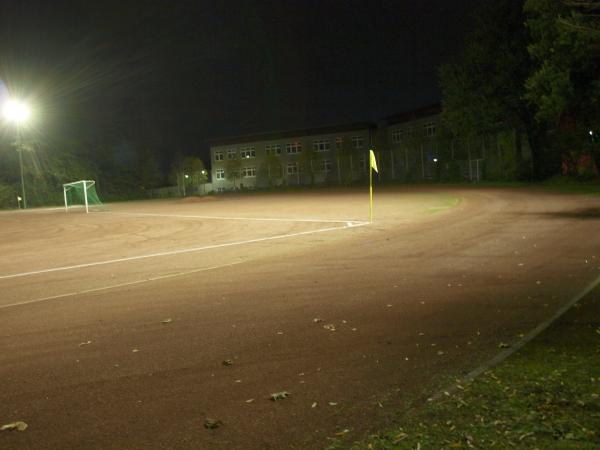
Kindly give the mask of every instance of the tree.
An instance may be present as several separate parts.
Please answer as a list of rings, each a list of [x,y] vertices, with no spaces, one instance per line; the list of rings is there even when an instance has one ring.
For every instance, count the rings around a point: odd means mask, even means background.
[[[313,147],[307,146],[303,150],[299,156],[298,161],[299,166],[298,171],[309,175],[310,181],[310,186],[314,185],[315,181],[315,175],[316,169],[320,166],[322,159],[322,155],[318,152],[314,151]]]
[[[598,20],[600,3],[582,0],[526,0],[524,10],[527,16],[526,25],[531,37],[531,42],[528,48],[533,64],[533,68],[525,84],[526,91],[524,97],[534,109],[536,120],[555,129],[553,144],[563,156],[578,159],[577,154],[594,152],[596,161],[600,161],[600,156],[597,145],[592,145],[589,130],[597,131],[600,127],[600,24]]]
[[[265,159],[261,172],[263,172],[263,175],[266,175],[268,186],[271,187],[274,185],[275,180],[281,180],[283,173],[283,168],[280,159],[277,155],[273,154],[268,154]]]
[[[157,158],[154,153],[147,151],[143,151],[138,154],[137,167],[137,172],[142,189],[152,189],[160,186],[162,181],[162,176]]]
[[[237,159],[229,159],[226,163],[225,169],[227,178],[233,178],[233,187],[237,189],[236,181],[240,175],[241,165],[241,160],[236,158]]]
[[[533,163],[539,175],[540,156],[538,143],[540,131],[532,119],[530,107],[523,99],[525,92],[525,81],[530,74],[531,61],[527,51],[528,37],[527,31],[523,25],[524,20],[522,0],[486,1],[477,17],[474,31],[467,40],[464,52],[458,62],[444,65],[440,69],[440,81],[443,94],[443,120],[455,136],[473,136],[497,132],[502,129],[513,128],[517,133],[517,158],[522,161],[521,135],[526,135],[533,150]]]
[[[175,157],[175,159],[171,166],[170,175],[171,182],[176,182],[180,189],[183,196],[185,196],[190,187],[197,188],[208,180],[206,169],[202,160],[193,156],[187,156],[183,157],[179,152]]]

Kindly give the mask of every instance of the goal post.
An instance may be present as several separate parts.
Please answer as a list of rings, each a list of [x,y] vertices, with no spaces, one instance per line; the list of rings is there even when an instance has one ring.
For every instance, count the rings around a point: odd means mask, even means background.
[[[70,207],[79,206],[84,206],[86,213],[89,213],[90,207],[103,206],[97,194],[95,187],[95,180],[81,180],[75,182],[63,184],[63,190],[65,206],[65,212],[68,212]]]

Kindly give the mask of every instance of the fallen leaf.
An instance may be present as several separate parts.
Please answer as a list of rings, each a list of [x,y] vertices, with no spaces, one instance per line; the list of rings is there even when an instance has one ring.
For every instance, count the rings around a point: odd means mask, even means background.
[[[133,353],[139,352],[139,350],[137,349],[133,349],[132,352]]]
[[[291,393],[287,391],[282,391],[280,392],[273,393],[270,395],[270,399],[273,401],[275,401],[287,398]]]
[[[222,364],[225,366],[231,366],[233,364],[233,360],[229,359],[226,359],[222,361]]]
[[[90,340],[83,342],[79,344],[80,348],[82,346],[91,344],[93,342]]]
[[[161,321],[163,322],[160,323],[164,324],[167,324],[172,322],[172,319],[171,318],[167,318]]]
[[[254,402],[255,399],[253,398],[246,400],[245,403],[249,403],[247,404]]]
[[[341,431],[337,433],[336,432],[336,436],[343,436],[350,432],[350,430],[349,429],[345,429]]]
[[[322,327],[325,329],[331,331],[336,331],[335,325],[333,324],[327,324]]]
[[[510,345],[506,343],[502,342],[497,346],[500,348],[506,348],[510,347]]]
[[[408,434],[404,433],[405,432],[401,432],[394,437],[394,441],[392,443],[396,446],[399,442],[408,437]]]
[[[215,429],[224,424],[223,423],[221,420],[216,420],[208,418],[204,420],[204,427],[208,429]]]
[[[315,323],[323,322],[323,319],[321,318],[314,318],[313,321]]]
[[[338,403],[336,402],[329,402],[329,405],[332,406],[337,406]]]
[[[28,427],[27,423],[26,423],[22,421],[17,421],[12,423],[6,424],[1,427],[0,426],[0,431],[14,431],[12,430],[22,431],[26,430]]]
[[[311,406],[311,408],[315,408],[317,406],[317,402],[313,402]]]

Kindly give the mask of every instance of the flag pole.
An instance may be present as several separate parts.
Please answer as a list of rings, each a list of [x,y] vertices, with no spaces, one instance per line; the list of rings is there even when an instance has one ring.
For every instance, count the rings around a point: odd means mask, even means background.
[[[369,185],[370,197],[370,206],[369,213],[370,223],[374,222],[373,221],[373,200],[372,179],[372,169],[373,171],[372,163],[372,159],[370,155],[369,156],[369,177],[370,181]]]

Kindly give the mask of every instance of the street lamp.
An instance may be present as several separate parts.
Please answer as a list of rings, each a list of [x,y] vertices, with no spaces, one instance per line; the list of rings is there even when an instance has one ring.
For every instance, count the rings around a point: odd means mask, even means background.
[[[16,128],[16,146],[19,153],[22,196],[23,202],[23,208],[26,209],[27,205],[24,178],[23,165],[22,150],[20,140],[20,127],[27,122],[31,113],[29,106],[25,103],[19,100],[9,99],[4,105],[2,109],[2,113],[4,117],[8,122],[13,123]]]

